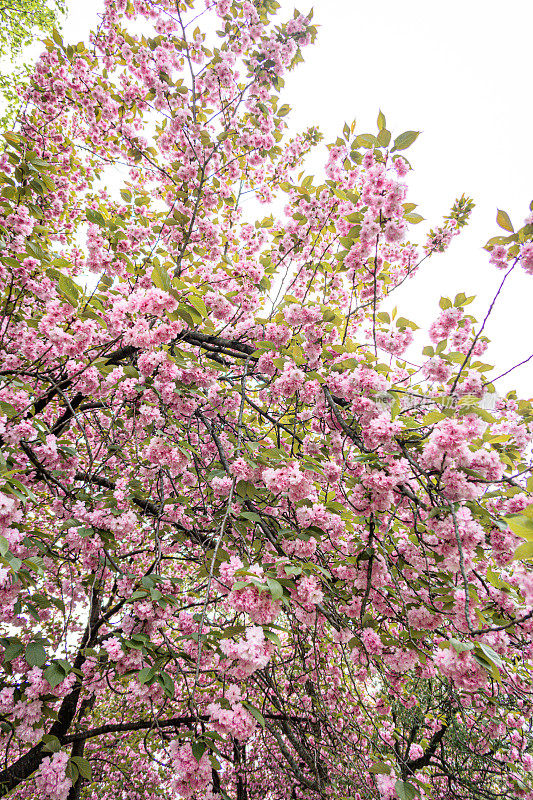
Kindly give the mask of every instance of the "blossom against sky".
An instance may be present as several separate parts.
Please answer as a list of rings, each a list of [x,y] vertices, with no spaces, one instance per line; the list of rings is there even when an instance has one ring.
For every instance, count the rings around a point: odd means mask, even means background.
[[[413,0],[408,4],[382,0],[379,4],[352,0],[314,0],[314,22],[320,27],[316,45],[306,49],[305,62],[287,78],[284,100],[292,105],[291,130],[318,124],[328,142],[335,139],[346,121],[358,120],[357,132],[375,132],[379,108],[386,114],[388,126],[395,135],[407,129],[423,131],[408,154],[414,170],[409,176],[409,200],[420,203],[417,210],[428,220],[419,227],[421,241],[427,227],[437,226],[456,198],[464,192],[476,201],[471,223],[446,254],[437,258],[395,294],[402,313],[425,327],[436,317],[440,294],[453,296],[460,291],[479,297],[471,309],[478,319],[482,319],[498,286],[500,276],[488,263],[488,254],[481,249],[486,240],[499,232],[495,219],[498,207],[508,211],[516,229],[522,225],[533,196],[533,162],[530,152],[533,109],[528,99],[530,91],[530,32],[533,27],[533,5],[527,0],[510,0],[504,4],[495,0],[449,0],[445,5],[431,0]],[[485,329],[493,341],[486,360],[498,364],[494,376],[531,354],[530,319],[531,291],[527,275],[515,273]],[[70,13],[65,27],[66,39],[83,40],[96,22],[101,0],[70,0]],[[501,392],[516,385],[523,394],[533,394],[533,373],[528,365],[516,371],[498,387]],[[323,149],[309,163],[309,171],[318,173],[326,158]],[[281,11],[291,15],[294,3],[281,0]],[[298,3],[304,13],[309,9]]]

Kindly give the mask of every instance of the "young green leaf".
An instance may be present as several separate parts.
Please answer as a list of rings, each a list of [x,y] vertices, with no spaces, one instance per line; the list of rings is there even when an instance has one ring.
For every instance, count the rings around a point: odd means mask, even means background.
[[[412,145],[419,135],[420,131],[406,131],[398,136],[394,141],[393,147],[391,152],[398,150],[402,150],[406,149]]]
[[[72,756],[70,761],[75,763],[81,777],[87,780],[92,780],[92,771],[90,763],[85,758],[78,756]]]
[[[266,723],[264,718],[260,711],[253,705],[247,701],[243,701],[243,705],[258,722],[261,727],[265,730]]]
[[[25,657],[28,664],[33,667],[33,666],[42,667],[46,661],[47,655],[42,643],[34,641],[36,642],[31,642],[26,646]]]
[[[396,793],[399,799],[400,800],[412,800],[417,796],[417,791],[415,787],[410,783],[399,780],[397,780],[395,785]]]
[[[514,234],[514,229],[508,214],[504,211],[498,208],[496,220],[499,226],[504,229]]]

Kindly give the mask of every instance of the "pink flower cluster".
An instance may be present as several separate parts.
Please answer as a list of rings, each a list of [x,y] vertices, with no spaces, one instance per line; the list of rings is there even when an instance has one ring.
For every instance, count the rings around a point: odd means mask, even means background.
[[[229,734],[240,741],[246,741],[252,734],[257,724],[254,718],[239,701],[233,705],[228,709],[224,708],[218,703],[212,703],[208,705],[206,709],[214,729],[222,734]]]
[[[533,275],[533,242],[527,242],[521,245],[519,259],[520,257],[520,263],[525,272],[530,275]]]
[[[286,494],[293,503],[303,499],[308,499],[315,502],[317,498],[316,491],[313,485],[312,476],[306,472],[302,472],[299,463],[294,461],[288,463],[286,466],[278,468],[264,468],[262,474],[262,479],[266,487],[273,493],[277,494],[281,492]]]
[[[58,752],[43,760],[35,778],[35,784],[41,798],[48,798],[51,800],[67,800],[69,792],[72,786],[72,781],[66,777],[65,771],[69,758],[66,752]]]
[[[270,593],[257,587],[254,583],[250,584],[242,588],[232,588],[227,595],[227,605],[237,611],[247,614],[253,623],[266,624],[274,621],[280,612],[280,602],[274,599]],[[245,570],[243,563],[239,558],[232,556],[229,560],[221,564],[218,583],[222,593],[227,593],[229,589],[238,580],[246,581],[250,578],[263,584],[265,580],[264,571],[260,565],[255,564]]]
[[[206,751],[198,761],[194,756],[189,742],[182,744],[178,740],[174,740],[169,746],[173,775],[171,781],[172,788],[177,792],[180,797],[187,798],[191,797],[197,792],[203,791],[210,785],[212,777],[212,768]]]
[[[245,638],[237,642],[227,639],[222,640],[220,647],[221,651],[230,663],[228,667],[229,673],[238,680],[245,678],[267,665],[270,660],[273,650],[272,644],[266,640],[262,628],[258,626],[247,627]]]
[[[487,673],[478,664],[470,651],[457,652],[451,644],[450,646],[437,652],[433,659],[435,665],[441,673],[452,679],[457,686],[467,691],[475,691],[480,687],[485,686],[488,682]]]

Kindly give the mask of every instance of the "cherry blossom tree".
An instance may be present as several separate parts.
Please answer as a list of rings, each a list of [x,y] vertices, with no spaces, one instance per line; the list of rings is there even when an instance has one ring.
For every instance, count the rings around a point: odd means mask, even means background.
[[[533,516],[530,454],[533,416],[531,401],[496,395],[498,377],[484,361],[486,325],[469,314],[470,297],[443,298],[424,341],[415,324],[392,310],[391,294],[422,267],[434,263],[467,222],[473,203],[463,196],[421,245],[413,244],[413,227],[423,219],[406,198],[412,130],[392,137],[380,112],[376,135],[357,132],[354,123],[331,145],[321,178],[302,172],[305,156],[321,139],[316,128],[288,138],[282,80],[317,34],[309,14],[283,19],[275,0],[107,0],[101,23],[87,45],[65,45],[56,32],[36,66],[24,116],[0,160],[1,379],[0,592],[1,602],[0,797],[109,800],[258,800],[532,798]],[[533,273],[533,214],[516,233],[506,212],[497,213],[503,234],[488,241],[489,269],[502,269],[499,297],[514,271]]]

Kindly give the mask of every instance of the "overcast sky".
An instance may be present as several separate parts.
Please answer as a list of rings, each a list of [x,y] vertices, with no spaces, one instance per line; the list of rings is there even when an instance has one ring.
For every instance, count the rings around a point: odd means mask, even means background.
[[[470,227],[452,243],[449,253],[431,258],[425,270],[399,290],[395,298],[402,314],[423,325],[429,325],[438,311],[438,298],[443,294],[453,297],[458,291],[479,295],[473,313],[482,318],[502,276],[488,262],[488,254],[481,249],[487,239],[499,233],[495,220],[497,207],[507,211],[516,227],[521,226],[533,196],[533,105],[531,101],[533,8],[532,0],[411,0],[402,3],[397,0],[314,0],[314,22],[320,27],[317,43],[305,51],[305,62],[287,78],[283,100],[293,106],[291,128],[296,129],[318,124],[328,141],[335,139],[344,122],[356,119],[358,132],[375,132],[378,109],[384,112],[393,135],[412,129],[423,131],[415,144],[406,154],[415,169],[409,176],[409,201],[416,202],[430,227],[438,224],[457,196],[465,192],[477,202]],[[494,343],[484,360],[497,364],[493,377],[533,353],[533,276],[514,273],[486,330]],[[70,10],[64,37],[72,41],[83,40],[97,19],[100,0],[70,0]],[[517,387],[522,395],[533,395],[533,361],[502,382],[499,391]],[[295,3],[280,0],[283,12],[291,15]],[[424,223],[413,229],[423,239]],[[315,156],[310,171],[319,170]],[[297,4],[306,13],[310,6]]]

